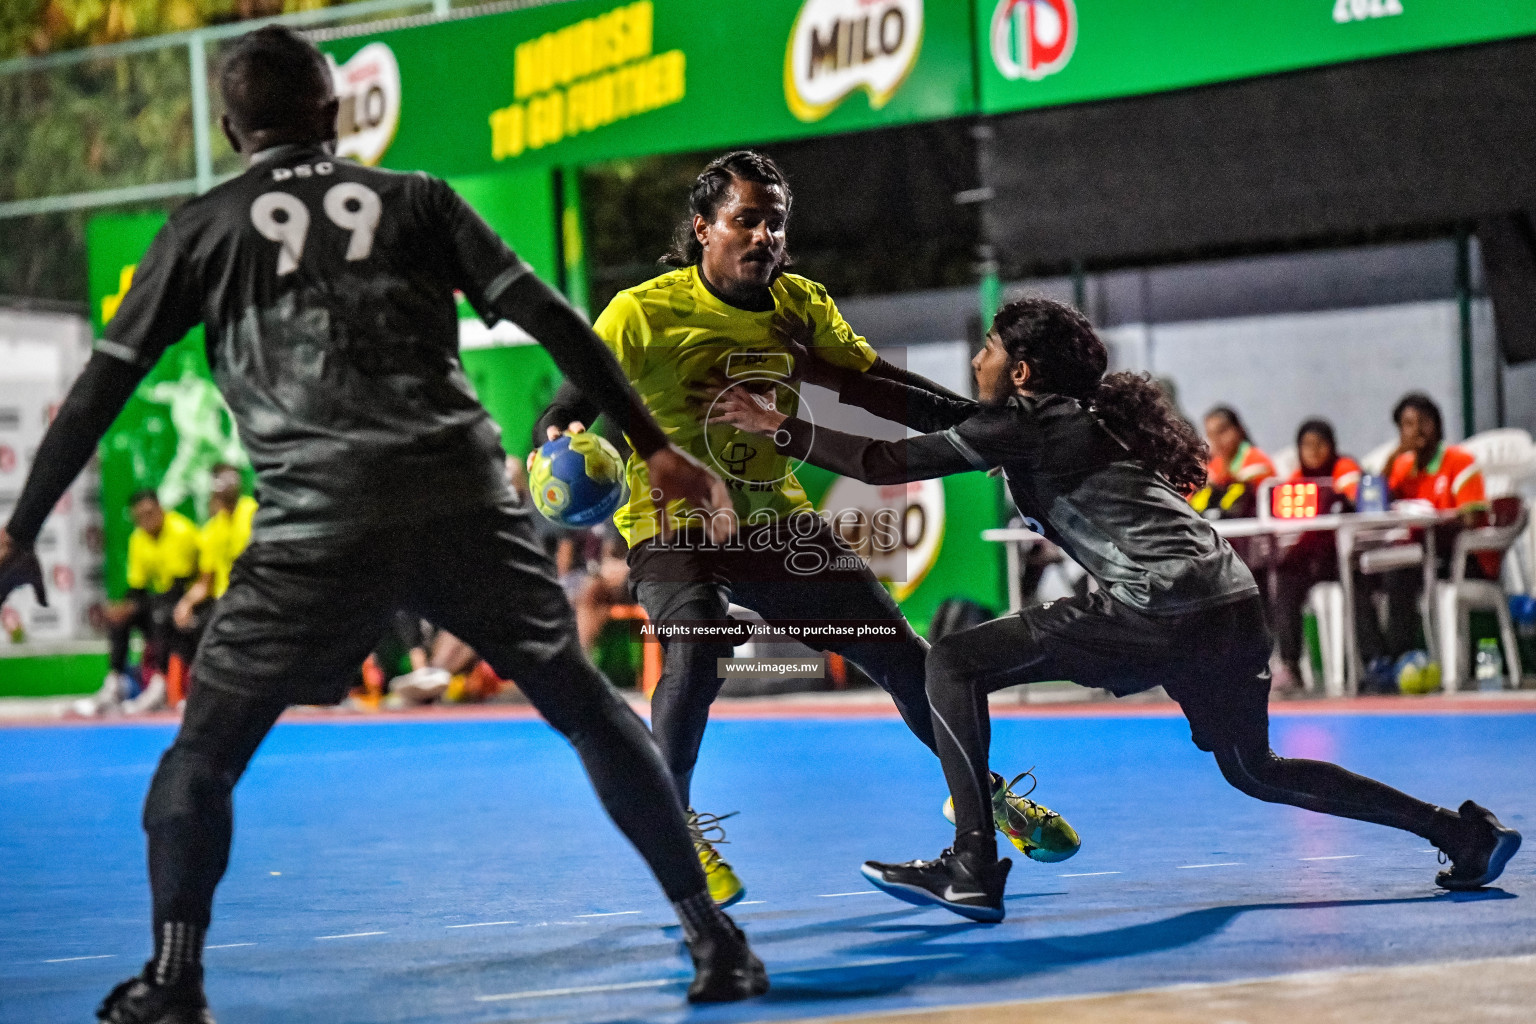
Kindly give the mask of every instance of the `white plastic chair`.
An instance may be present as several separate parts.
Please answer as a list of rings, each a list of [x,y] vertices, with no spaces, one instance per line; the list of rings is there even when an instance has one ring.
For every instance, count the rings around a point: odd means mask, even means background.
[[[1467,439],[1461,444],[1473,454],[1484,477],[1485,491],[1489,499],[1522,493],[1536,478],[1536,442],[1526,430],[1515,428],[1502,428],[1483,432]],[[1536,529],[1529,525],[1504,561],[1509,593],[1530,593],[1536,585]]]
[[[1514,494],[1522,482],[1536,476],[1536,443],[1527,431],[1517,428],[1502,428],[1482,432],[1468,438],[1460,444],[1473,455],[1484,478],[1485,489],[1488,499]]]
[[[1450,578],[1437,584],[1434,602],[1444,691],[1451,692],[1460,689],[1470,667],[1469,613],[1476,609],[1494,611],[1498,620],[1505,661],[1506,685],[1519,688],[1522,674],[1518,645],[1505,591],[1498,581],[1466,579],[1467,556],[1485,552],[1505,553],[1526,529],[1529,521],[1529,510],[1521,499],[1507,497],[1495,502],[1496,514],[1503,502],[1516,501],[1519,508],[1506,523],[1464,530],[1457,535],[1451,554]]]
[[[1298,448],[1294,444],[1275,452],[1270,453],[1271,461],[1276,470],[1275,479],[1282,481],[1289,480],[1297,471],[1300,467]]]
[[[1308,591],[1307,603],[1316,617],[1322,660],[1322,690],[1327,697],[1342,697],[1346,695],[1347,679],[1346,665],[1347,649],[1345,638],[1346,620],[1343,587],[1337,582],[1319,582]],[[1319,680],[1313,678],[1310,656],[1302,662],[1304,682],[1308,690],[1316,690]]]

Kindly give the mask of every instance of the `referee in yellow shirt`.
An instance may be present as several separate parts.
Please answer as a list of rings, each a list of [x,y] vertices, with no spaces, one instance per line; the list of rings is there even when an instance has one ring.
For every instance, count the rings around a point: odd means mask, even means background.
[[[185,645],[194,652],[214,603],[227,590],[233,565],[250,541],[253,520],[258,507],[255,499],[243,493],[243,481],[240,471],[232,465],[221,463],[211,469],[213,479],[209,502],[209,518],[198,532],[198,576],[176,604],[173,617],[175,626],[186,638]]]
[[[118,703],[125,694],[128,648],[133,629],[143,634],[146,644],[141,670],[144,686],[138,695],[122,703],[122,710],[131,713],[154,710],[164,705],[166,697],[165,671],[172,653],[181,653],[184,661],[190,661],[190,651],[184,651],[172,621],[174,608],[198,569],[198,529],[188,518],[173,510],[163,509],[153,488],[136,492],[130,500],[130,513],[136,526],[129,539],[127,557],[127,595],[108,607],[106,615],[109,628],[109,675],[95,702],[98,712]]]

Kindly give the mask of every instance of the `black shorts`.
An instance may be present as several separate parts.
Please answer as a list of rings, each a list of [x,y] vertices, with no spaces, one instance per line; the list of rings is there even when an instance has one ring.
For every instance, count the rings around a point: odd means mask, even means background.
[[[507,506],[463,512],[408,529],[393,528],[338,537],[252,544],[234,564],[229,588],[218,602],[199,649],[194,671],[199,685],[297,704],[333,704],[345,696],[364,660],[387,631],[397,610],[419,616],[470,644],[501,677],[515,680],[521,665],[546,662],[575,638],[573,613],[524,507]]]
[[[1032,649],[1044,656],[1028,672],[1034,679],[1063,679],[1125,695],[1161,686],[1180,704],[1190,723],[1193,742],[1202,750],[1211,751],[1217,744],[1267,742],[1269,681],[1268,662],[1273,643],[1258,596],[1174,617],[1148,615],[1112,600],[1103,590],[1020,612],[1018,628],[1028,635],[1019,649]]]

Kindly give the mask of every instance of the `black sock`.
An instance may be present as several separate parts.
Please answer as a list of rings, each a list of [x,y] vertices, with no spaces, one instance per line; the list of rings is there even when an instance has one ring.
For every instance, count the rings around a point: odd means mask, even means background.
[[[687,940],[691,944],[704,937],[732,933],[732,922],[716,904],[706,888],[693,896],[673,903]]]
[[[1447,854],[1453,855],[1465,845],[1472,834],[1467,822],[1456,812],[1442,807],[1435,807],[1432,821],[1419,834]]]
[[[150,964],[154,983],[160,985],[174,985],[186,975],[194,973],[200,966],[206,928],[189,923],[165,921],[160,923],[156,930],[154,958]]]
[[[954,848],[956,852],[988,863],[997,862],[997,848],[994,830],[989,829],[957,833]]]

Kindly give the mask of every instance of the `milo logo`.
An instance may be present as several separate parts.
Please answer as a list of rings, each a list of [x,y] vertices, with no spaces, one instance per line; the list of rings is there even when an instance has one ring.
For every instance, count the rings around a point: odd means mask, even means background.
[[[995,66],[1004,77],[1013,80],[1037,81],[1061,70],[1069,62],[1075,45],[1077,30],[1077,15],[1073,0],[1000,0],[994,11],[990,31],[990,47]]]
[[[345,63],[339,66],[327,55],[339,103],[337,123],[337,155],[352,158],[369,165],[378,164],[392,141],[398,127],[402,102],[402,90],[398,64],[390,47],[383,42],[373,42],[363,47]]]
[[[862,88],[868,95],[871,108],[880,109],[890,100],[916,63],[921,44],[924,12],[922,0],[806,0],[792,29],[785,60],[784,81],[787,105],[798,119],[808,122],[822,119],[854,91]]]

